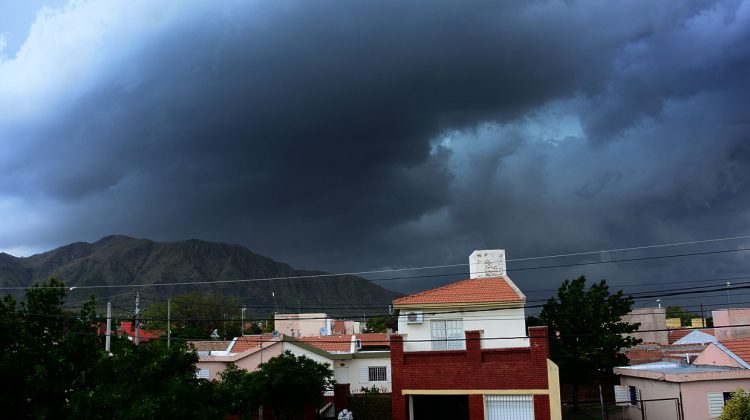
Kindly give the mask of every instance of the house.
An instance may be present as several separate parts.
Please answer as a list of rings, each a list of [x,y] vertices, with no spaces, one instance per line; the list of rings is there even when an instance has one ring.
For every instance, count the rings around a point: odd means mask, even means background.
[[[391,335],[392,395],[392,420],[443,418],[477,420],[518,419],[561,419],[558,367],[548,359],[548,343],[546,327],[533,327],[525,330],[525,296],[506,274],[504,250],[474,251],[470,257],[470,278],[465,280],[394,300],[394,309],[398,310],[398,334]]]
[[[279,355],[283,352],[282,337],[270,336],[245,336],[236,338],[230,342],[191,342],[198,352],[199,360],[196,364],[198,377],[210,380],[219,380],[219,374],[231,363],[240,368],[250,371],[256,370],[260,364],[266,362],[271,358]],[[223,349],[220,347],[222,343],[227,343]]]
[[[132,322],[126,321],[121,321],[120,329],[116,332],[118,336],[119,335],[126,335],[129,340],[133,341],[135,337],[135,329]],[[140,329],[139,334],[139,338],[141,343],[158,340],[163,331],[149,330]]]
[[[294,313],[290,314],[274,314],[274,326],[276,331],[281,334],[294,337],[313,336],[319,335],[324,336],[335,334],[356,334],[360,332],[360,323],[355,321],[347,320],[340,320],[329,318],[326,313]]]
[[[717,418],[721,414],[725,402],[738,387],[750,388],[750,370],[724,366],[702,366],[677,362],[657,362],[645,364],[614,368],[614,373],[619,375],[621,384],[632,388],[633,394],[637,393],[641,401],[634,405],[626,404],[623,409],[623,419],[634,419],[650,418],[668,420],[701,420]]]
[[[732,308],[721,310],[713,310],[712,314],[714,325],[716,338],[720,341],[731,340],[741,338],[750,338],[750,309],[746,308]]]
[[[199,354],[198,376],[211,380],[218,379],[220,374],[230,362],[249,371],[257,369],[260,364],[286,351],[290,351],[297,356],[304,355],[320,363],[328,364],[334,372],[334,378],[338,384],[348,385],[353,392],[364,388],[377,388],[385,392],[391,392],[391,365],[388,347],[390,342],[384,334],[362,334],[356,335],[307,336],[297,337],[282,335],[253,335],[238,337],[223,345],[210,345],[218,342],[192,342]]]
[[[711,342],[703,352],[695,359],[694,364],[735,367],[745,369],[750,369],[750,337],[740,339],[717,341]]]
[[[705,330],[693,330],[686,334],[681,334],[681,338],[669,346],[659,346],[657,358],[650,363],[636,364],[626,367],[614,368],[615,373],[620,376],[620,383],[638,393],[643,401],[634,405],[626,405],[624,411],[626,418],[641,419],[644,410],[648,413],[648,417],[664,419],[709,419],[718,417],[721,413],[724,405],[736,388],[750,389],[750,337],[719,340],[718,335],[731,336],[735,334],[718,334],[720,330],[733,328],[718,328]],[[627,353],[632,363],[634,351]]]

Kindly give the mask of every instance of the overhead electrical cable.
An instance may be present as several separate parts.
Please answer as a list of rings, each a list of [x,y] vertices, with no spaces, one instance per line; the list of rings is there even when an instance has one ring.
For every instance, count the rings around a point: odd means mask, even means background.
[[[358,276],[394,272],[398,272],[470,266],[467,262],[458,264],[451,264],[363,271],[338,273],[260,278],[221,280],[214,280],[191,282],[178,282],[143,284],[113,285],[92,285],[72,286],[77,289],[145,287],[182,286],[249,282],[303,279],[350,276]],[[750,238],[750,235],[670,243],[604,250],[530,257],[507,259],[507,262],[514,262],[588,255],[679,246],[743,239]],[[621,262],[626,262],[714,254],[745,251],[750,250],[750,248],[736,248],[723,250],[633,258],[625,258],[614,260],[564,264],[508,269],[508,272],[570,267]],[[18,286],[19,287],[0,287],[0,290],[17,290],[27,288]],[[396,279],[372,279],[373,282],[392,280]]]

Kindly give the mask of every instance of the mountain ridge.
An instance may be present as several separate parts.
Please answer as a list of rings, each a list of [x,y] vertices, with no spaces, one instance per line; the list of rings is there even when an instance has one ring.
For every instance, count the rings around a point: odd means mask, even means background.
[[[71,288],[68,298],[75,297],[85,298],[93,291],[101,302],[105,294],[115,291],[129,297],[114,300],[122,303],[129,302],[131,295],[125,292],[139,290],[144,297],[160,300],[182,293],[195,292],[235,296],[245,303],[251,313],[262,314],[278,307],[281,312],[299,311],[303,308],[312,312],[327,310],[335,314],[384,314],[391,300],[401,295],[357,276],[339,276],[308,278],[290,278],[292,277],[328,274],[321,271],[295,269],[290,265],[255,253],[243,245],[191,239],[181,241],[159,242],[122,235],[108,235],[93,243],[76,242],[24,258],[0,253],[0,287],[25,287],[53,276]],[[158,286],[165,283],[187,283],[179,286]]]

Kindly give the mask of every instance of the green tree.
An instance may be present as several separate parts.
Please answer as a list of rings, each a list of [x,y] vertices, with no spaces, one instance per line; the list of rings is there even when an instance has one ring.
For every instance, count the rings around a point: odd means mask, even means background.
[[[91,382],[91,368],[100,351],[97,334],[93,299],[84,305],[79,313],[63,311],[62,306],[65,295],[65,286],[54,278],[46,282],[35,285],[25,291],[25,300],[18,304],[9,294],[0,301],[0,373],[3,379],[0,389],[0,406],[4,407],[4,415],[10,418],[64,418],[66,405],[71,395],[88,387]]]
[[[175,296],[171,303],[171,317],[173,336],[188,338],[201,338],[208,337],[215,328],[224,340],[241,335],[241,309],[239,305],[239,299],[235,297],[197,293],[189,293]],[[166,302],[159,302],[151,305],[143,311],[143,317],[147,324],[146,329],[166,329],[166,324],[168,312]],[[196,334],[192,336],[184,336],[175,334],[175,330],[183,330],[180,332]]]
[[[738,388],[733,394],[730,400],[726,404],[720,417],[719,420],[750,420],[750,394],[746,392],[741,388]]]
[[[550,298],[544,305],[540,315],[541,321],[549,327],[551,359],[560,366],[561,381],[573,385],[573,404],[577,409],[579,384],[588,382],[592,377],[612,376],[612,367],[627,364],[627,358],[620,350],[638,344],[640,340],[626,335],[637,330],[639,325],[622,322],[621,318],[631,310],[634,301],[632,297],[624,295],[622,291],[611,294],[605,280],[595,283],[586,291],[586,278],[582,276],[574,280],[565,280],[557,292],[557,298]]]
[[[366,333],[385,333],[389,327],[393,331],[397,330],[398,321],[398,317],[395,315],[390,315],[386,316],[377,316],[366,319],[365,330]]]
[[[273,412],[275,418],[280,420],[303,418],[305,410],[311,408],[319,408],[322,404],[324,392],[333,386],[333,371],[328,365],[319,363],[303,355],[298,357],[288,351],[260,365],[258,370],[252,373],[250,386],[251,394],[257,398],[256,403],[262,405]]]
[[[682,326],[690,325],[691,320],[695,318],[700,318],[700,315],[695,313],[683,310],[680,306],[667,306],[666,311],[666,318],[679,318]]]
[[[116,339],[113,348],[113,356],[108,356],[102,352],[93,369],[93,384],[87,391],[72,394],[67,417],[74,418],[127,418],[131,419],[154,418],[220,418],[223,411],[217,401],[214,385],[208,381],[197,378],[195,364],[198,360],[197,353],[187,348],[185,344],[174,343],[169,347],[163,342],[157,341],[136,346],[125,339]]]
[[[221,399],[220,403],[225,413],[233,415],[253,417],[251,413],[256,408],[258,399],[253,390],[251,383],[252,374],[246,370],[239,368],[231,362],[219,375],[220,379],[216,384],[217,392]]]

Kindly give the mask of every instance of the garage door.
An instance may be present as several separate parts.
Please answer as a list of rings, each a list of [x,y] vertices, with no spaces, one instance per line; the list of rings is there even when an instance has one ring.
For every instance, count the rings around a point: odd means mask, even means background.
[[[487,408],[487,420],[534,420],[533,395],[486,395],[485,397]]]

